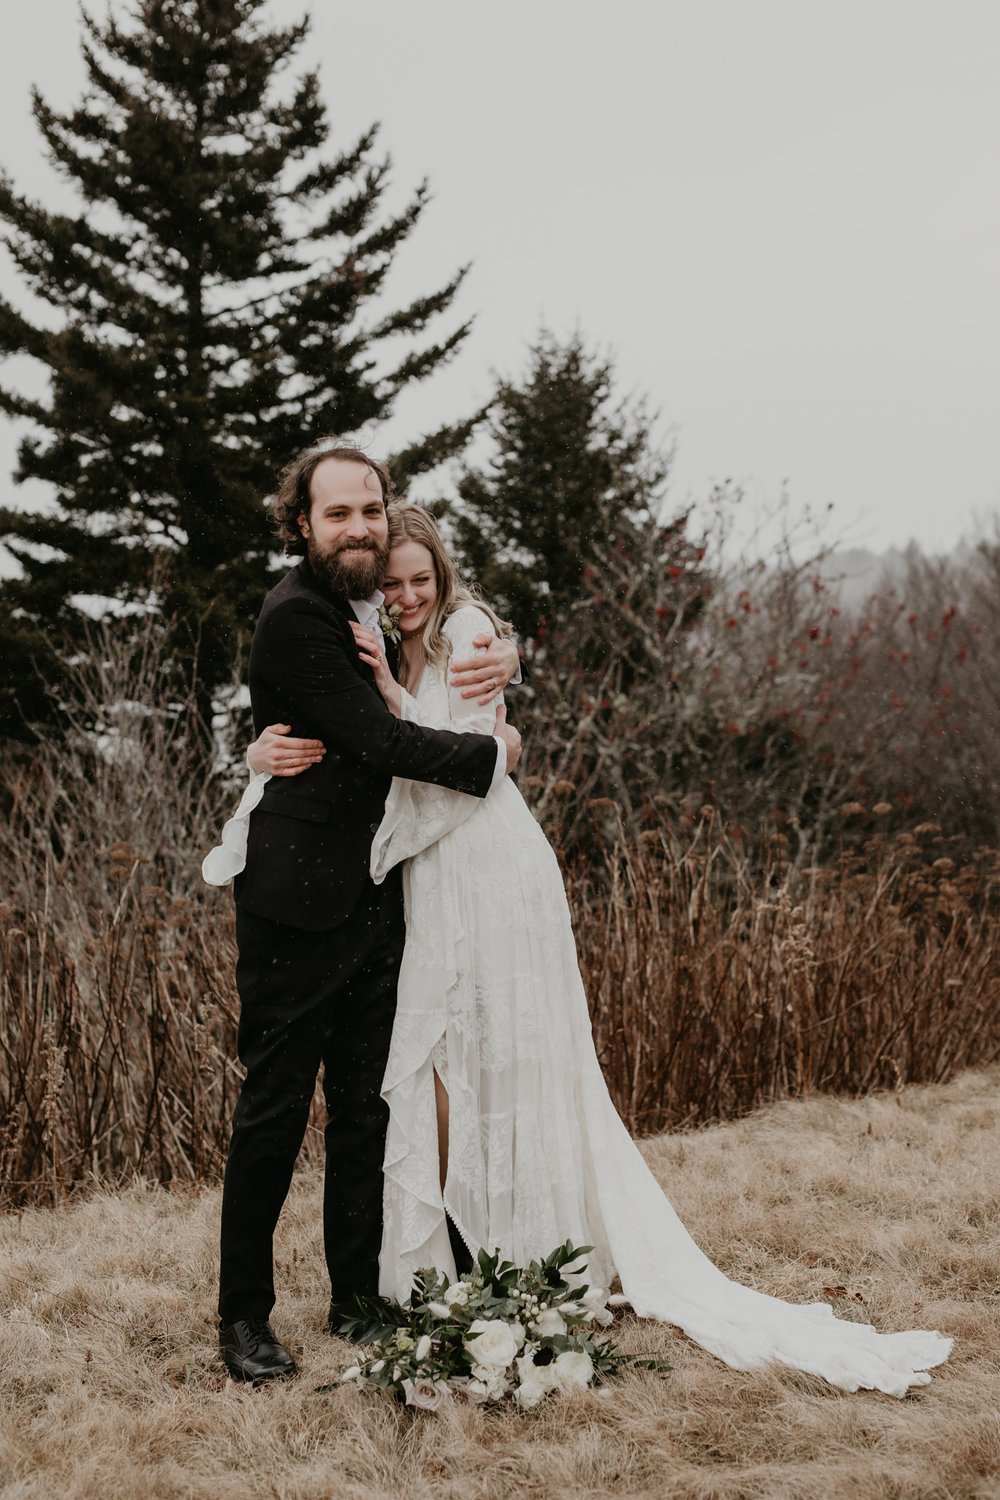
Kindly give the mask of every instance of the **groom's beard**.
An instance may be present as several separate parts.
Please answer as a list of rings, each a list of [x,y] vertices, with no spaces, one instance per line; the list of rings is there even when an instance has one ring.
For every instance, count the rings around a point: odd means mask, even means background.
[[[313,571],[338,598],[366,600],[379,589],[385,574],[389,551],[387,543],[342,543],[332,549],[319,547],[311,536],[307,540],[307,557]]]

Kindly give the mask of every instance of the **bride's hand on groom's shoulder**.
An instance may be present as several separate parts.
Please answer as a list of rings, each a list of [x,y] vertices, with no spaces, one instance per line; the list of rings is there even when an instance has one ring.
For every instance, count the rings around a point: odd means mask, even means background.
[[[254,773],[267,772],[276,777],[293,777],[321,761],[326,752],[321,740],[291,737],[289,724],[275,724],[266,727],[247,750],[247,762]]]

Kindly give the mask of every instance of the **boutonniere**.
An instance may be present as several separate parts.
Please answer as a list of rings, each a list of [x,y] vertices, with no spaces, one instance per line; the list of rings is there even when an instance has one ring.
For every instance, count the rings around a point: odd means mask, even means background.
[[[378,609],[378,620],[380,628],[384,637],[398,644],[400,640],[399,619],[402,611],[399,603],[388,606],[382,604]]]

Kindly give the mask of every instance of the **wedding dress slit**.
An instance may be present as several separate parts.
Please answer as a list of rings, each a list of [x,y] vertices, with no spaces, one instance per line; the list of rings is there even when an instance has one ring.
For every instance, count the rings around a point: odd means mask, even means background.
[[[483,799],[396,779],[372,851],[372,873],[377,882],[402,861],[408,935],[398,989],[398,1007],[383,1093],[389,1109],[380,1287],[384,1294],[404,1298],[419,1267],[456,1270],[445,1220],[450,1216],[470,1250],[497,1249],[521,1264],[567,1240],[593,1246],[587,1280],[607,1287],[616,1273],[636,1313],[675,1325],[732,1367],[753,1370],[775,1361],[822,1377],[842,1389],[874,1388],[898,1397],[931,1379],[927,1371],[947,1358],[952,1341],[932,1331],[879,1334],[871,1326],[837,1320],[828,1304],[792,1305],[730,1281],[699,1249],[681,1223],[612,1105],[596,1056],[561,874],[553,852],[511,780]],[[443,670],[426,666],[415,698],[404,695],[404,715],[425,725],[490,732],[494,713],[448,692]],[[456,656],[472,655],[472,639],[491,627],[483,613],[466,605],[444,625]],[[441,1185],[435,1071],[448,1096],[447,1171]]]
[[[446,1182],[448,1154],[449,1110],[447,1091],[436,1068],[434,1078],[439,1160],[439,1179],[443,1195]]]

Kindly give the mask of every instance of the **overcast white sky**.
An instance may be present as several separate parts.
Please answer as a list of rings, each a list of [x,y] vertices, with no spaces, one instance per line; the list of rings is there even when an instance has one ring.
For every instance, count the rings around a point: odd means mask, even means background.
[[[380,447],[462,414],[488,395],[492,372],[522,369],[526,345],[542,322],[562,336],[578,326],[590,342],[615,356],[622,389],[647,394],[678,441],[672,494],[679,505],[727,476],[744,483],[752,507],[772,504],[787,481],[794,508],[834,506],[839,526],[853,542],[879,549],[914,538],[927,548],[947,548],[1000,508],[1000,151],[1000,4],[995,0],[503,0],[380,0],[271,0],[269,12],[284,21],[312,11],[310,59],[319,62],[337,146],[380,119],[399,197],[426,174],[436,195],[421,227],[401,254],[392,286],[395,300],[438,286],[462,261],[475,261],[459,308],[477,327],[456,364],[402,404]],[[51,199],[54,180],[41,158],[27,98],[33,81],[57,107],[73,103],[82,83],[76,0],[34,0],[7,15],[0,63],[1,160],[21,188]],[[14,440],[9,424],[0,423],[0,474],[12,469]],[[17,295],[9,267],[0,265],[0,289]]]

